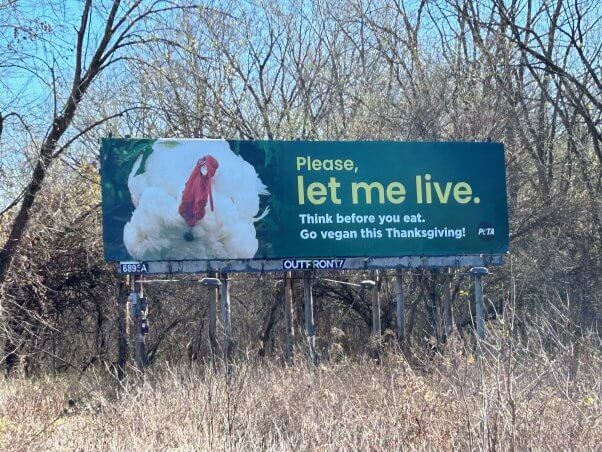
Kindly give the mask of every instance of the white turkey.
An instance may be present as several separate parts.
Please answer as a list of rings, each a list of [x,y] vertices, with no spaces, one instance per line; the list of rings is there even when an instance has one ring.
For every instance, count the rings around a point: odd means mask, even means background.
[[[259,216],[260,196],[269,194],[252,165],[233,152],[226,140],[188,140],[174,141],[159,139],[153,145],[153,149],[144,162],[142,154],[135,162],[128,178],[128,186],[135,209],[129,221],[124,227],[123,240],[130,255],[136,260],[191,260],[200,259],[253,258],[258,248],[258,242],[254,223],[268,214],[268,208]],[[136,175],[141,164],[145,164],[143,173]]]

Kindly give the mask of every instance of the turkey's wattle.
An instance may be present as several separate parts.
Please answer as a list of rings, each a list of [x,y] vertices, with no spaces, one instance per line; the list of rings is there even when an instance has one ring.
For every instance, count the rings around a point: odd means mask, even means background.
[[[219,165],[216,159],[210,155],[206,155],[199,160],[195,166],[185,185],[182,195],[182,200],[178,210],[180,214],[185,220],[189,227],[193,227],[205,216],[207,201],[209,200],[211,211],[215,210],[214,209],[211,183]]]

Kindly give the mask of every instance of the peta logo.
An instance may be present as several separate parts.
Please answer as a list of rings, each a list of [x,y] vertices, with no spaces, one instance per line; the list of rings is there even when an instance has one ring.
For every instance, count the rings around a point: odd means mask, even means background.
[[[478,237],[485,241],[489,241],[493,239],[495,236],[495,229],[491,223],[487,222],[481,222],[478,227],[477,231]]]

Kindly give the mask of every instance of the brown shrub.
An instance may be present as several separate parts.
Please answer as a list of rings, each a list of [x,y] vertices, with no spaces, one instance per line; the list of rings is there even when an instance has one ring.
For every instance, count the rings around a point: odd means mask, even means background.
[[[412,365],[399,354],[389,353],[380,366],[370,361],[355,361],[312,368],[305,363],[292,367],[283,367],[271,361],[235,363],[230,376],[205,366],[166,368],[149,373],[144,380],[131,379],[120,385],[97,375],[85,374],[80,382],[75,379],[7,380],[0,385],[0,446],[16,450],[319,450],[484,449],[594,449],[602,443],[601,410],[600,402],[602,366],[598,350],[585,339],[581,345],[577,372],[569,372],[572,355],[550,359],[544,351],[512,350],[499,334],[478,353],[466,348],[458,341],[449,345],[444,353],[423,361],[414,357]]]

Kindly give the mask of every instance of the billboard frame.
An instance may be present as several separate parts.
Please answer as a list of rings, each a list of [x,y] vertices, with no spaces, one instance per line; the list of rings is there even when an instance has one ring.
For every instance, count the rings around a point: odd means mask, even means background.
[[[151,261],[143,262],[147,271],[124,271],[121,265],[117,265],[118,273],[123,274],[198,274],[213,272],[225,272],[232,273],[243,272],[250,273],[318,270],[322,271],[333,270],[363,270],[386,269],[463,267],[476,267],[499,266],[504,265],[505,258],[508,254],[472,254],[471,255],[441,256],[370,257],[294,258],[227,260],[213,260]],[[142,262],[132,261],[127,264]]]
[[[132,213],[136,211],[136,207],[132,206],[132,210],[127,212],[119,212],[120,218],[116,227],[113,220],[109,222],[115,230],[108,234],[106,230],[107,224],[107,217],[109,213],[114,214],[114,211],[105,212],[104,185],[103,181],[103,241],[105,249],[105,259],[110,262],[123,262],[127,260],[134,262],[138,259],[144,260],[145,264],[151,265],[143,272],[156,274],[165,273],[203,273],[207,271],[257,272],[266,271],[279,271],[284,270],[305,269],[303,268],[287,268],[282,265],[283,261],[291,259],[298,261],[318,259],[319,260],[327,259],[331,256],[327,256],[322,255],[323,250],[312,246],[311,249],[305,248],[301,248],[300,254],[304,257],[288,257],[298,252],[297,248],[299,244],[294,247],[283,247],[276,252],[270,252],[271,248],[259,249],[254,258],[246,255],[242,255],[235,259],[215,259],[217,253],[208,253],[202,257],[192,254],[171,255],[168,253],[153,254],[160,260],[152,261],[151,255],[144,255],[144,253],[133,253],[137,255],[133,256],[131,251],[126,251],[121,248],[127,245],[119,243],[115,238],[122,234],[124,225],[120,223],[127,222],[126,217],[126,213],[130,216],[130,223]],[[338,249],[341,247],[336,247],[330,250],[338,259],[345,260],[345,266],[332,268],[330,269],[366,269],[389,268],[442,267],[480,266],[487,265],[503,265],[503,256],[508,254],[509,239],[506,239],[505,245],[495,246],[476,246],[471,242],[475,240],[471,235],[469,245],[454,249],[435,249],[431,249],[425,245],[417,249],[398,248],[400,246],[396,243],[386,249],[380,249],[374,250],[370,247],[364,246],[363,249],[348,250]],[[291,141],[239,140],[220,140],[228,142],[228,149],[233,152],[233,145],[236,149],[236,155],[242,156],[252,163],[253,168],[257,168],[257,162],[249,157],[256,154],[261,157],[263,151],[266,155],[264,165],[267,169],[268,156],[273,156],[275,151],[267,146],[287,146],[290,144],[303,144],[304,142]],[[502,156],[504,152],[503,143],[442,142],[406,142],[384,141],[350,142],[311,141],[310,143],[323,146],[326,144],[338,145],[347,144],[356,146],[361,144],[385,146],[402,145],[422,146],[429,145],[442,145],[453,146],[473,144],[482,145],[489,144],[500,145]],[[144,150],[141,154],[143,162],[149,145],[153,155],[153,147],[157,142],[162,141],[169,142],[171,147],[175,143],[183,145],[190,141],[201,141],[203,140],[185,139],[171,139],[163,138],[161,139],[145,139],[135,140],[131,139],[127,140],[122,144],[111,144],[119,150],[129,142],[133,145],[138,146],[145,145]],[[423,207],[421,201],[413,202],[412,206],[420,204],[423,209],[436,207],[437,202],[430,206],[431,202],[429,199]],[[447,187],[454,181],[449,180],[445,186],[446,198],[439,198],[442,204],[447,204],[446,200],[451,188]],[[269,187],[272,182],[275,187],[280,187],[283,183],[280,179],[272,181],[268,180],[267,181]],[[107,144],[110,140],[103,140],[102,145],[101,156],[108,152],[106,148]],[[111,198],[116,206],[124,204],[122,198],[116,197],[115,199]],[[422,211],[417,214],[418,220],[404,220],[405,223],[425,222],[419,218]],[[111,238],[111,248],[113,254],[107,252],[107,237]],[[503,180],[504,188],[506,188],[505,164],[503,161]],[[237,146],[247,145],[252,146],[245,151],[248,155],[244,154],[244,149],[240,150]],[[348,227],[356,233],[359,226],[354,223]],[[281,223],[288,228],[290,222],[277,220],[273,220]],[[504,215],[506,224],[508,220],[508,211],[507,204]],[[115,180],[122,185],[122,177],[115,176]],[[480,232],[478,237],[486,242],[490,241],[488,237],[481,237]],[[480,204],[480,197],[475,197],[474,204]],[[417,181],[421,176],[416,175],[417,184],[422,187],[422,182]],[[273,168],[268,171],[266,168],[266,175],[274,173]],[[327,216],[322,213],[316,211],[315,216]],[[441,229],[441,226],[435,221],[435,229]],[[495,211],[492,215],[497,218],[499,212]],[[452,152],[446,146],[443,150],[446,152]],[[101,175],[104,174],[103,165],[101,165]],[[420,199],[422,200],[422,188],[420,187]],[[502,237],[506,237],[506,233],[502,229]],[[263,240],[268,244],[272,243],[271,240]],[[375,175],[376,179],[365,179],[367,180],[381,180]],[[304,246],[314,242],[308,240]],[[504,196],[504,203],[507,203],[507,196]],[[455,183],[466,183],[459,181],[454,179]],[[315,151],[325,152],[322,148]],[[400,253],[395,256],[396,252],[396,247]],[[427,176],[430,178],[430,173],[425,175],[425,181]],[[272,163],[278,168],[281,168],[276,163]],[[439,185],[435,185],[435,188],[441,189]],[[477,155],[488,155],[484,152]],[[269,224],[266,230],[271,231]],[[367,257],[366,254],[372,254],[372,257]],[[119,271],[122,273],[136,273],[134,272],[125,272]],[[421,174],[426,170],[417,171]],[[266,235],[265,227],[262,234]],[[348,152],[352,151],[357,153],[355,148]],[[271,211],[276,213],[276,207]],[[425,235],[415,237],[425,238]],[[343,257],[349,251],[348,257]],[[319,254],[322,257],[312,257]],[[308,225],[315,224],[308,221]],[[127,176],[129,169],[124,174]],[[264,161],[262,156],[260,163]],[[341,228],[335,232],[341,232]],[[327,239],[333,239],[329,235]],[[277,245],[283,245],[279,241]],[[118,151],[114,150],[111,152],[115,153]],[[108,180],[115,182],[112,178]],[[306,215],[313,215],[312,212]],[[275,161],[273,157],[270,161]],[[318,224],[322,222],[316,220]],[[244,260],[239,258],[244,256]],[[258,166],[265,169],[262,165]],[[307,223],[302,222],[303,226]],[[383,248],[382,243],[379,247]],[[358,167],[356,165],[355,173]],[[436,213],[440,211],[435,209]],[[351,213],[355,215],[356,211]],[[118,269],[121,270],[121,264]],[[302,239],[306,238],[301,235]],[[419,241],[421,244],[424,240]],[[280,198],[276,198],[276,202]],[[465,204],[464,200],[461,204]],[[273,207],[270,203],[269,207]],[[334,232],[329,230],[326,232]],[[299,167],[296,174],[299,172]],[[354,180],[355,175],[351,180]],[[345,214],[346,210],[341,215]],[[441,235],[438,237],[445,237]],[[445,235],[446,238],[450,236]],[[451,254],[444,254],[447,252]]]

